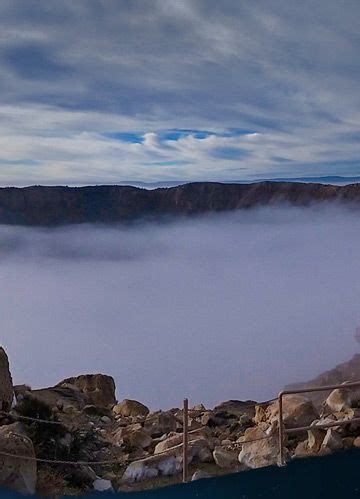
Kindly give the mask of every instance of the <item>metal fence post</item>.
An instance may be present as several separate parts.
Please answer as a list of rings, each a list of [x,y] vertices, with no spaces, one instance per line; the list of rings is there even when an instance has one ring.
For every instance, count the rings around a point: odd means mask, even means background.
[[[188,472],[188,400],[186,397],[183,402],[183,482],[185,483],[187,482]]]
[[[279,456],[278,465],[281,466],[285,466],[284,451],[284,436],[283,415],[283,392],[280,392],[278,396],[279,419],[278,421],[279,441]]]

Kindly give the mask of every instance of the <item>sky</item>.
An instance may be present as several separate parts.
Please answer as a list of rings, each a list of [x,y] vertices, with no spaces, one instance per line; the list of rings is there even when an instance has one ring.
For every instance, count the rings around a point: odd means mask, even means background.
[[[221,0],[52,0],[0,0],[0,185],[59,184],[77,185],[134,181],[149,182],[196,180],[247,180],[267,178],[337,175],[346,176],[359,175],[360,129],[360,2],[356,0]]]
[[[158,224],[150,223],[127,226],[70,226],[54,229],[2,226],[0,233],[0,280],[3,291],[0,303],[2,346],[7,350],[14,384],[28,383],[32,388],[50,386],[69,376],[97,372],[112,375],[116,382],[118,399],[130,398],[143,402],[153,409],[179,407],[184,397],[189,397],[191,405],[202,402],[209,407],[227,399],[262,400],[273,398],[287,384],[310,379],[341,362],[348,361],[359,348],[354,339],[355,328],[360,325],[360,271],[358,250],[360,242],[360,219],[357,212],[338,206],[322,206],[315,208],[262,208]]]

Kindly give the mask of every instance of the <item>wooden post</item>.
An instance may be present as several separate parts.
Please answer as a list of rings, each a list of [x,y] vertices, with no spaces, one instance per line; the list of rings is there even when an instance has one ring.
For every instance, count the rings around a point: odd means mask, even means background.
[[[183,402],[183,482],[185,483],[187,482],[188,474],[188,399],[186,398]]]
[[[283,415],[283,394],[284,393],[280,392],[278,398],[279,420],[278,420],[279,442],[279,456],[278,465],[281,466],[285,466],[284,453],[284,436]]]

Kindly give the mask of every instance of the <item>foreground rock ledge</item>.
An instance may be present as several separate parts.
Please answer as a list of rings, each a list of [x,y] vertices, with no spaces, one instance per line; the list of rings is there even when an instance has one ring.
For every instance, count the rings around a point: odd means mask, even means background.
[[[182,448],[183,410],[178,408],[163,411],[149,412],[149,408],[136,400],[126,399],[116,403],[114,378],[101,374],[88,374],[67,378],[53,387],[33,390],[27,385],[13,386],[6,353],[1,349],[1,404],[9,413],[0,416],[0,448],[12,454],[30,459],[0,457],[0,485],[25,493],[37,492],[47,496],[59,496],[109,490],[131,490],[180,481],[183,464]],[[260,403],[248,401],[228,400],[211,409],[199,404],[189,409],[189,476],[197,478],[277,464],[279,450],[278,433],[278,403],[273,401]],[[343,395],[335,391],[329,395],[323,406],[315,408],[311,400],[301,396],[284,396],[284,422],[287,427],[312,426],[309,430],[289,436],[285,439],[285,454],[288,459],[327,454],[343,449],[360,446],[360,425],[349,420],[359,417],[359,398],[346,390]],[[47,466],[32,459],[41,458],[80,461],[111,461],[115,465],[99,466],[75,466],[67,465]],[[34,423],[18,416],[36,417],[55,424]],[[332,428],[325,430],[317,426],[326,423],[336,423]],[[350,421],[344,426],[339,426],[336,421]],[[12,405],[14,389],[17,402]]]

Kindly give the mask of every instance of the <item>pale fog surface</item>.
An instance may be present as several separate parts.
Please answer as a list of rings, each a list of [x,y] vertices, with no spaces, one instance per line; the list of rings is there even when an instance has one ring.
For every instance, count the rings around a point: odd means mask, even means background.
[[[161,224],[144,224],[131,227],[80,226],[57,229],[34,229],[0,226],[1,325],[0,340],[9,353],[14,383],[28,383],[34,388],[53,384],[68,376],[90,372],[110,373],[116,380],[118,398],[135,398],[155,409],[180,405],[184,396],[188,396],[191,403],[203,402],[211,406],[229,398],[262,400],[273,397],[286,384],[309,378],[350,358],[358,349],[353,337],[355,327],[360,324],[360,267],[359,262],[360,220],[359,213],[332,206],[324,206],[320,209],[262,209]]]

